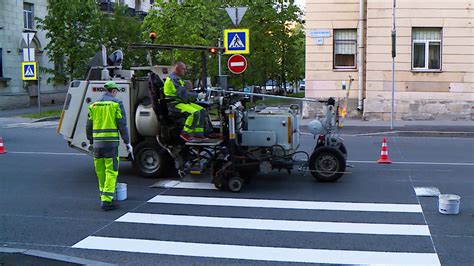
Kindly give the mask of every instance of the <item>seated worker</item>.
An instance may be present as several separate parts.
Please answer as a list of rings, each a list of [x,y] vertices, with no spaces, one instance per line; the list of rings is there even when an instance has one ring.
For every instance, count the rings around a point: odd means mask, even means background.
[[[202,107],[194,103],[197,99],[204,99],[206,93],[197,93],[186,90],[185,82],[182,78],[186,72],[186,66],[183,62],[179,61],[174,64],[173,71],[166,79],[164,85],[164,93],[166,98],[175,100],[168,104],[168,110],[171,112],[187,113],[187,116],[184,127],[179,136],[185,141],[205,140],[204,134],[205,118],[206,112]]]

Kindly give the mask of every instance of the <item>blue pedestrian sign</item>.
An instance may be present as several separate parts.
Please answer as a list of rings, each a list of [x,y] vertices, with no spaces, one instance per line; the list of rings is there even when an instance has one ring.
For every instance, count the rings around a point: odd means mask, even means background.
[[[227,29],[225,30],[224,31],[224,40],[225,54],[248,54],[250,49],[249,48],[249,30],[247,29]]]
[[[22,80],[27,80],[25,81],[32,80],[37,80],[37,67],[36,62],[22,62]]]

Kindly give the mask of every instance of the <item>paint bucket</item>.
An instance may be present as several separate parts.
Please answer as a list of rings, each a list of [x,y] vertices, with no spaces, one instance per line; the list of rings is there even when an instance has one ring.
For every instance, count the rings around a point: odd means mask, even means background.
[[[127,198],[127,184],[125,183],[117,183],[116,188],[115,196],[115,200],[120,201],[126,200]]]
[[[440,195],[439,196],[439,212],[443,214],[457,214],[459,213],[460,205],[460,196],[452,194],[442,194]]]

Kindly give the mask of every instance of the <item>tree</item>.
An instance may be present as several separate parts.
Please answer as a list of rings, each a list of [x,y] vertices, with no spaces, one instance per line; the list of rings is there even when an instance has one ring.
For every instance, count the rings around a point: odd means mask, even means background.
[[[57,65],[65,64],[63,68],[47,69],[42,69],[52,75],[54,81],[65,81],[84,76],[90,58],[98,49],[101,44],[96,42],[100,29],[100,14],[94,0],[48,0],[48,13],[44,19],[37,19],[38,29],[46,31],[46,37],[50,40],[45,48],[47,56]]]
[[[53,76],[47,81],[67,81],[76,78],[83,78],[86,73],[91,57],[100,50],[101,45],[105,45],[110,52],[118,49],[125,50],[129,43],[141,42],[141,22],[135,17],[130,16],[126,6],[118,5],[114,5],[112,14],[101,12],[95,0],[48,0],[48,15],[43,19],[37,19],[38,24],[38,28],[47,32],[46,37],[50,40],[45,49],[48,56],[56,65],[65,65],[61,68],[47,69],[41,69]],[[125,67],[130,66],[136,58],[133,53],[125,57]]]
[[[304,34],[302,30],[301,11],[292,1],[270,0],[235,0],[213,1],[186,0],[183,4],[178,4],[174,1],[155,1],[155,9],[149,13],[142,26],[143,36],[147,36],[149,32],[154,31],[158,33],[157,42],[163,44],[181,44],[215,46],[218,38],[222,37],[223,29],[233,27],[224,8],[230,6],[248,6],[248,11],[239,27],[250,29],[250,40],[251,52],[246,56],[248,60],[248,69],[241,75],[230,74],[230,83],[237,87],[246,84],[264,84],[268,79],[277,80],[282,85],[288,80],[300,80],[304,75]],[[198,77],[200,69],[196,69],[200,62],[199,53],[175,51],[171,53],[160,53],[157,59],[161,63],[168,64],[172,61],[180,60],[188,63],[194,71],[191,75],[192,79]],[[208,74],[212,77],[217,74],[217,58],[211,58],[208,62]],[[228,58],[224,56],[224,61]]]

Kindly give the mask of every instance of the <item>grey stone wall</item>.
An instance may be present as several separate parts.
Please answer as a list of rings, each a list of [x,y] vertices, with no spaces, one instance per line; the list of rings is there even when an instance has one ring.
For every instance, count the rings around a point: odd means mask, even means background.
[[[323,106],[326,104],[322,103],[308,102],[303,102],[303,110],[302,112],[303,118],[315,118],[323,115]],[[361,114],[357,109],[357,99],[349,99],[348,104],[348,108],[347,116],[345,117],[358,118],[362,118]],[[318,100],[326,100],[329,98],[315,98]]]
[[[394,117],[398,120],[474,120],[474,101],[457,101],[435,100],[411,100],[409,101],[400,101],[396,102],[395,107],[396,111]],[[357,99],[350,99],[348,103],[348,112],[347,117],[356,118],[361,118],[365,120],[390,120],[391,113],[391,101],[382,99],[378,100],[364,100],[364,110],[362,115],[357,109]],[[323,103],[311,103],[305,102],[303,105],[303,118],[314,118],[322,114],[323,107]]]
[[[5,95],[0,95],[0,110],[10,109],[17,108],[24,108],[29,106],[30,104],[30,98],[28,94],[24,93],[25,94],[14,94],[10,95],[4,94]]]
[[[405,101],[397,101],[395,104],[395,118],[403,120],[473,120],[473,111],[474,101],[457,101],[435,100],[409,100]],[[364,101],[364,109],[363,120],[390,120],[391,100],[373,100],[375,99],[367,100]]]

